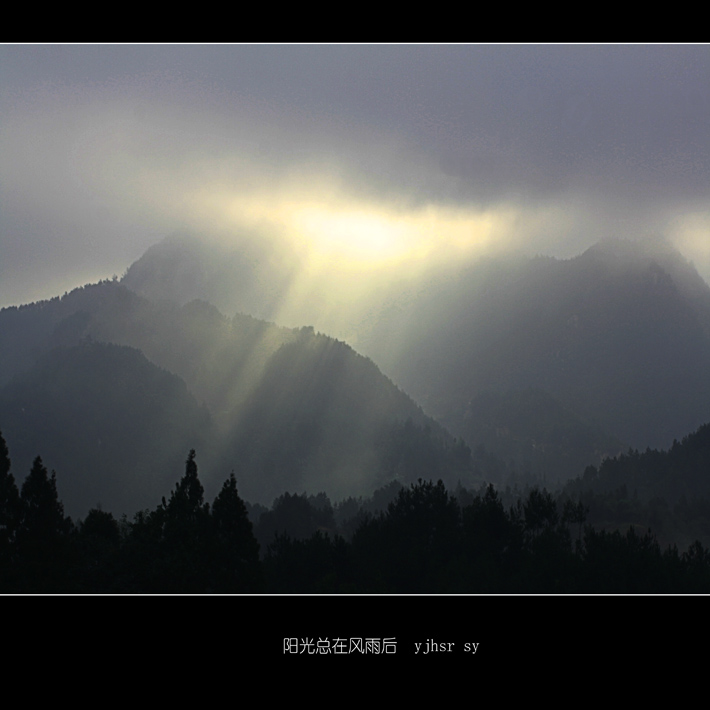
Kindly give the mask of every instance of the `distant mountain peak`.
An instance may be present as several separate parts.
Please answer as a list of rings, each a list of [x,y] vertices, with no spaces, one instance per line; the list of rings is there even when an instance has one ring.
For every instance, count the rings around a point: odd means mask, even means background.
[[[624,260],[665,257],[683,258],[679,251],[665,238],[657,236],[650,236],[646,238],[635,240],[613,237],[602,239],[582,254],[583,257],[620,258]]]
[[[651,236],[645,239],[633,240],[611,238],[602,240],[571,261],[581,264],[594,263],[614,272],[625,271],[641,272],[651,268],[660,269],[668,274],[675,285],[686,298],[698,305],[698,300],[706,301],[710,295],[710,288],[700,275],[695,267],[673,244],[663,237]],[[710,327],[710,311],[703,316]],[[701,310],[708,311],[707,305],[700,304]]]

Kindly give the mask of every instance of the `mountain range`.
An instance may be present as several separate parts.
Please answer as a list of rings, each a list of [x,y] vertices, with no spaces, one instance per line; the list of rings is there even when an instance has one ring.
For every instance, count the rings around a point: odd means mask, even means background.
[[[244,498],[268,504],[285,491],[327,492],[333,498],[367,494],[392,479],[406,483],[429,477],[470,486],[515,475],[551,482],[568,480],[629,448],[666,447],[710,420],[710,289],[690,263],[666,243],[601,242],[573,259],[506,257],[485,260],[427,279],[404,295],[392,293],[373,312],[343,311],[342,331],[355,334],[348,343],[317,330],[326,322],[316,307],[301,327],[287,328],[268,321],[287,297],[289,274],[283,264],[183,235],[165,239],[132,264],[122,279],[84,286],[58,298],[0,310],[0,430],[7,441],[16,477],[20,479],[38,453],[57,474],[58,485],[68,511],[80,515],[98,504],[120,515],[154,505],[177,478],[187,451],[196,449],[208,496],[234,469]]]
[[[340,324],[313,308],[307,315],[316,328],[330,326],[351,334],[348,343],[367,357],[448,430],[474,448],[482,445],[523,469],[565,480],[585,462],[595,463],[626,448],[667,447],[710,419],[710,289],[694,268],[674,247],[660,239],[636,242],[608,238],[572,259],[510,256],[490,258],[425,279],[405,292],[383,293],[379,307],[356,315],[347,309]],[[183,235],[158,244],[128,269],[122,283],[156,298],[163,283],[162,296],[181,303],[198,293],[227,312],[238,311],[248,302],[275,303],[287,296],[279,291],[280,278],[245,284],[232,278],[237,252]]]
[[[61,496],[69,512],[80,514],[97,505],[120,515],[153,506],[179,476],[186,452],[196,448],[207,493],[212,494],[233,469],[238,477],[241,494],[249,500],[269,503],[286,490],[326,491],[330,496],[365,495],[392,478],[409,481],[430,470],[465,480],[475,474],[469,452],[366,359],[344,343],[315,332],[312,328],[289,329],[239,314],[230,319],[202,300],[180,306],[166,301],[156,303],[134,293],[115,280],[76,289],[61,298],[0,311],[0,337],[5,344],[0,361],[0,428],[8,444],[15,472],[27,472],[38,453],[57,472]],[[408,440],[415,440],[419,455],[411,457]]]

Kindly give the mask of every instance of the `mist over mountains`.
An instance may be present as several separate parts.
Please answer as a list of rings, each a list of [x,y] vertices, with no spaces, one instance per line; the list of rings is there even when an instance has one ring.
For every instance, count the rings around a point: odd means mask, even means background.
[[[710,419],[710,288],[680,252],[662,240],[637,242],[609,238],[572,259],[505,257],[490,258],[426,278],[403,292],[397,282],[375,308],[370,303],[359,313],[344,305],[341,323],[334,323],[328,313],[328,326],[352,335],[347,342],[374,361],[381,370],[451,432],[474,448],[480,444],[530,470],[558,479],[570,478],[583,462],[595,463],[628,447],[666,447]],[[264,307],[279,300],[279,275],[256,282],[233,277],[234,256],[226,258],[222,248],[185,237],[165,240],[131,266],[122,282],[140,292],[184,302],[198,294],[230,313],[256,301]],[[313,307],[307,321],[318,328],[324,315]]]
[[[349,304],[336,324],[333,304],[320,313],[317,298],[300,302],[305,317],[300,327],[285,327],[265,320],[281,313],[294,276],[268,255],[182,235],[165,239],[131,265],[122,279],[85,286],[59,298],[0,311],[0,426],[20,477],[37,454],[58,471],[62,496],[69,512],[82,513],[99,504],[119,514],[151,506],[176,478],[187,450],[197,448],[207,494],[212,495],[232,469],[245,499],[268,504],[285,491],[325,492],[334,499],[367,494],[391,480],[443,479],[448,487],[505,481],[513,472],[522,481],[564,482],[630,448],[666,448],[710,419],[710,289],[681,254],[664,243],[602,242],[573,259],[505,257],[490,259],[423,279],[404,292],[382,292],[380,306]],[[353,334],[349,344],[328,335],[321,321]]]
[[[13,593],[677,593],[710,591],[710,96],[710,45],[636,44],[327,44],[8,44],[0,45],[0,589]]]
[[[240,491],[248,500],[269,503],[286,490],[327,491],[330,496],[363,495],[395,477],[404,482],[435,471],[452,483],[475,476],[469,452],[366,359],[341,342],[308,329],[287,329],[240,314],[230,319],[202,300],[181,306],[165,301],[158,304],[134,293],[113,280],[77,289],[61,298],[0,311],[0,333],[5,346],[0,364],[0,429],[8,441],[15,471],[26,472],[37,453],[60,473],[61,495],[70,513],[81,514],[98,505],[119,514],[150,506],[173,482],[187,450],[198,449],[206,491],[212,494],[232,469],[239,477]]]
[[[526,260],[497,260],[461,271],[457,278],[439,284],[436,293],[412,301],[398,322],[409,322],[416,311],[418,328],[397,329],[397,318],[383,320],[367,343],[360,346],[430,413],[470,442],[476,439],[476,396],[488,392],[506,395],[532,388],[547,393],[574,416],[634,447],[665,447],[708,419],[709,368],[708,310],[710,291],[695,270],[674,250],[613,241],[603,243],[568,261],[542,257]],[[413,358],[392,357],[393,349],[380,346],[385,332],[400,345],[399,351],[417,353]]]

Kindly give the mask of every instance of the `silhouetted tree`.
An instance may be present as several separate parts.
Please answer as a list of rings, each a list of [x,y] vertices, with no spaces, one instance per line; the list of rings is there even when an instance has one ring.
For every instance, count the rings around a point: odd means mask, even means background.
[[[584,505],[581,500],[574,504],[571,499],[568,499],[564,505],[562,517],[562,522],[568,524],[576,524],[578,527],[578,536],[577,543],[581,546],[582,532],[582,528],[587,518],[589,511],[589,507]]]
[[[15,537],[20,520],[21,510],[20,495],[14,478],[10,471],[11,462],[6,444],[0,433],[0,591],[10,591],[13,586],[13,578],[15,555]]]
[[[498,592],[506,588],[510,577],[512,567],[519,563],[523,539],[521,526],[516,524],[506,512],[499,496],[493,486],[489,485],[483,495],[477,495],[469,505],[462,509],[462,526],[465,566],[462,572],[468,586],[462,591],[473,592]]]
[[[259,559],[259,545],[253,533],[252,524],[249,520],[245,504],[238,494],[235,474],[232,472],[213,503],[212,510],[212,529],[215,535],[214,552],[210,574],[215,592],[253,592],[260,591],[262,586],[261,571]]]
[[[460,547],[460,520],[458,504],[454,498],[448,494],[442,481],[435,484],[421,480],[409,487],[401,489],[396,500],[390,504],[386,514],[368,520],[356,531],[352,541],[355,556],[362,568],[362,578],[370,578],[371,591],[410,593],[448,591],[443,580]]]
[[[64,516],[63,506],[58,497],[55,472],[49,475],[39,456],[34,459],[32,468],[21,489],[21,518],[17,533],[18,552],[26,586],[25,591],[55,592],[63,591],[64,578],[67,570],[68,536],[72,526],[71,520]]]
[[[122,587],[123,581],[121,553],[121,532],[118,522],[111,513],[96,509],[92,509],[78,526],[76,541],[78,560],[74,574],[77,591],[87,593],[104,593],[125,591]]]
[[[168,502],[163,498],[162,506],[156,512],[155,520],[162,526],[161,550],[162,554],[162,577],[163,591],[178,592],[204,592],[207,579],[207,570],[209,558],[209,505],[204,503],[204,489],[198,477],[195,455],[195,451],[191,449],[186,463],[185,474],[178,483]]]
[[[533,538],[539,535],[543,530],[553,528],[557,525],[559,518],[555,500],[546,490],[541,491],[535,488],[530,491],[527,499],[523,505],[523,509],[525,525],[526,530]]]
[[[205,512],[204,503],[204,489],[199,479],[195,460],[196,454],[194,449],[189,452],[185,473],[176,486],[166,507],[168,514],[168,520],[184,525],[195,521]]]
[[[284,493],[275,500],[271,511],[267,511],[262,515],[256,528],[255,533],[263,549],[273,542],[277,535],[286,535],[296,540],[302,540],[310,538],[318,529],[329,529],[334,530],[335,524],[332,508],[329,501],[326,507],[319,508],[310,501],[306,495]]]

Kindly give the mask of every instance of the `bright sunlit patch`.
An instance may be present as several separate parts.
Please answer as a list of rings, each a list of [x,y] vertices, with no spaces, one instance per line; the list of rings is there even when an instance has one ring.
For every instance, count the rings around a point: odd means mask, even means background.
[[[304,264],[314,271],[379,272],[436,265],[448,260],[490,252],[507,245],[519,219],[518,210],[508,206],[476,210],[432,204],[412,209],[408,209],[347,199],[339,195],[316,198],[310,194],[258,193],[235,195],[211,190],[195,198],[193,204],[199,216],[196,221],[204,225],[209,221],[237,234],[257,227],[279,235],[303,260]]]
[[[671,220],[670,231],[671,239],[678,244],[681,251],[699,255],[706,258],[710,256],[710,212],[704,211],[690,211],[677,216]]]
[[[307,204],[302,206],[294,205],[291,217],[295,232],[302,238],[310,242],[314,252],[321,260],[339,259],[353,260],[359,265],[377,266],[401,258],[411,246],[408,239],[409,235],[406,226],[384,215],[359,209],[334,210],[315,204]]]
[[[710,211],[693,209],[691,208],[681,213],[670,220],[669,229],[670,240],[682,254],[693,262],[696,268],[707,283],[710,283]]]

